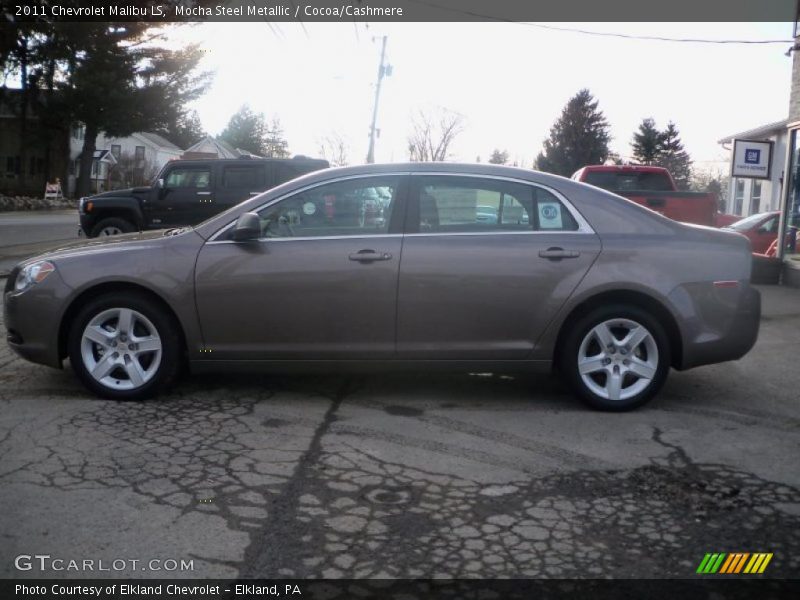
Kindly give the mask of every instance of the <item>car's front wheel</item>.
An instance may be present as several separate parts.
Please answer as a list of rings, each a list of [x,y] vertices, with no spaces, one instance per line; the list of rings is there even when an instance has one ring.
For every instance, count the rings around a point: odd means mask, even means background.
[[[108,217],[98,222],[91,230],[91,237],[102,237],[116,235],[133,232],[137,228],[133,224],[125,219],[117,217]]]
[[[158,303],[145,295],[126,293],[111,293],[92,300],[80,311],[72,323],[68,343],[69,357],[74,370],[86,387],[99,396],[110,399],[135,400],[147,398],[157,393],[172,381],[178,373],[180,362],[180,341],[174,320]]]
[[[593,408],[610,411],[625,411],[641,406],[655,395],[665,381],[671,361],[668,338],[659,322],[646,311],[635,306],[615,305],[593,310],[578,320],[568,333],[563,344],[559,363],[573,391]]]

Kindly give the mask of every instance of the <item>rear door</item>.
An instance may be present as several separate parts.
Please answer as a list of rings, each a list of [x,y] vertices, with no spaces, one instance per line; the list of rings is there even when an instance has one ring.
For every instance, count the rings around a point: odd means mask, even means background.
[[[409,202],[398,293],[398,358],[411,359],[524,359],[532,352],[536,341],[556,312],[564,303],[592,264],[601,249],[599,240],[578,213],[553,191],[524,182],[493,178],[444,175],[413,175]]]
[[[266,176],[266,162],[242,159],[237,161],[226,161],[218,163],[218,171],[216,191],[213,204],[207,205],[206,218],[223,211],[253,196],[261,193],[269,187]]]

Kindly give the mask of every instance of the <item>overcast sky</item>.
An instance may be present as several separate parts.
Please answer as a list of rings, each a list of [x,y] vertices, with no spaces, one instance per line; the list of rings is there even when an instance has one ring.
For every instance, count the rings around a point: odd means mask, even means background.
[[[453,160],[474,161],[478,155],[485,162],[493,148],[504,149],[523,166],[530,166],[565,102],[583,86],[592,90],[611,125],[612,149],[624,156],[630,156],[630,138],[643,117],[653,117],[662,128],[670,119],[676,121],[687,149],[700,168],[726,161],[726,154],[716,142],[721,137],[787,117],[792,59],[784,55],[791,43],[764,45],[719,45],[630,40],[545,30],[520,23],[428,23],[360,24],[346,23],[270,24],[260,23],[206,23],[179,32],[174,39],[198,40],[206,51],[202,67],[217,72],[212,88],[195,106],[207,131],[218,134],[241,103],[281,119],[292,152],[318,156],[320,139],[336,131],[348,141],[350,164],[365,162],[381,36],[388,35],[387,60],[394,73],[383,81],[378,122],[381,134],[376,147],[376,162],[405,161],[412,114],[421,108],[441,107],[463,114],[466,127],[453,146]],[[791,39],[791,23],[561,23],[554,26],[638,35],[714,39]]]

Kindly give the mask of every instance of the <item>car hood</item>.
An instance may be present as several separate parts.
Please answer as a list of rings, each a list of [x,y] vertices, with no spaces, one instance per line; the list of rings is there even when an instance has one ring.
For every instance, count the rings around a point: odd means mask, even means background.
[[[84,256],[89,254],[128,250],[158,243],[169,243],[171,239],[187,235],[197,235],[191,227],[186,228],[157,230],[80,240],[65,243],[43,253],[25,260],[19,265],[23,265],[40,260],[57,260],[75,256]]]
[[[128,188],[104,192],[87,197],[93,200],[105,198],[116,198],[122,196],[140,195],[148,192],[152,189],[147,186],[142,186],[138,187]]]

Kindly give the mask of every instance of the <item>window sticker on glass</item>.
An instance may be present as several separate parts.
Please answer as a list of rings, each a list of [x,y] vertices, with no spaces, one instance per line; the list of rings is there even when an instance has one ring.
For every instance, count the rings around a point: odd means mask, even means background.
[[[562,208],[560,204],[556,202],[539,202],[539,221],[541,229],[563,229],[562,215],[561,212]]]
[[[316,205],[312,202],[307,202],[303,204],[303,212],[307,215],[311,216],[312,215],[316,212]]]

